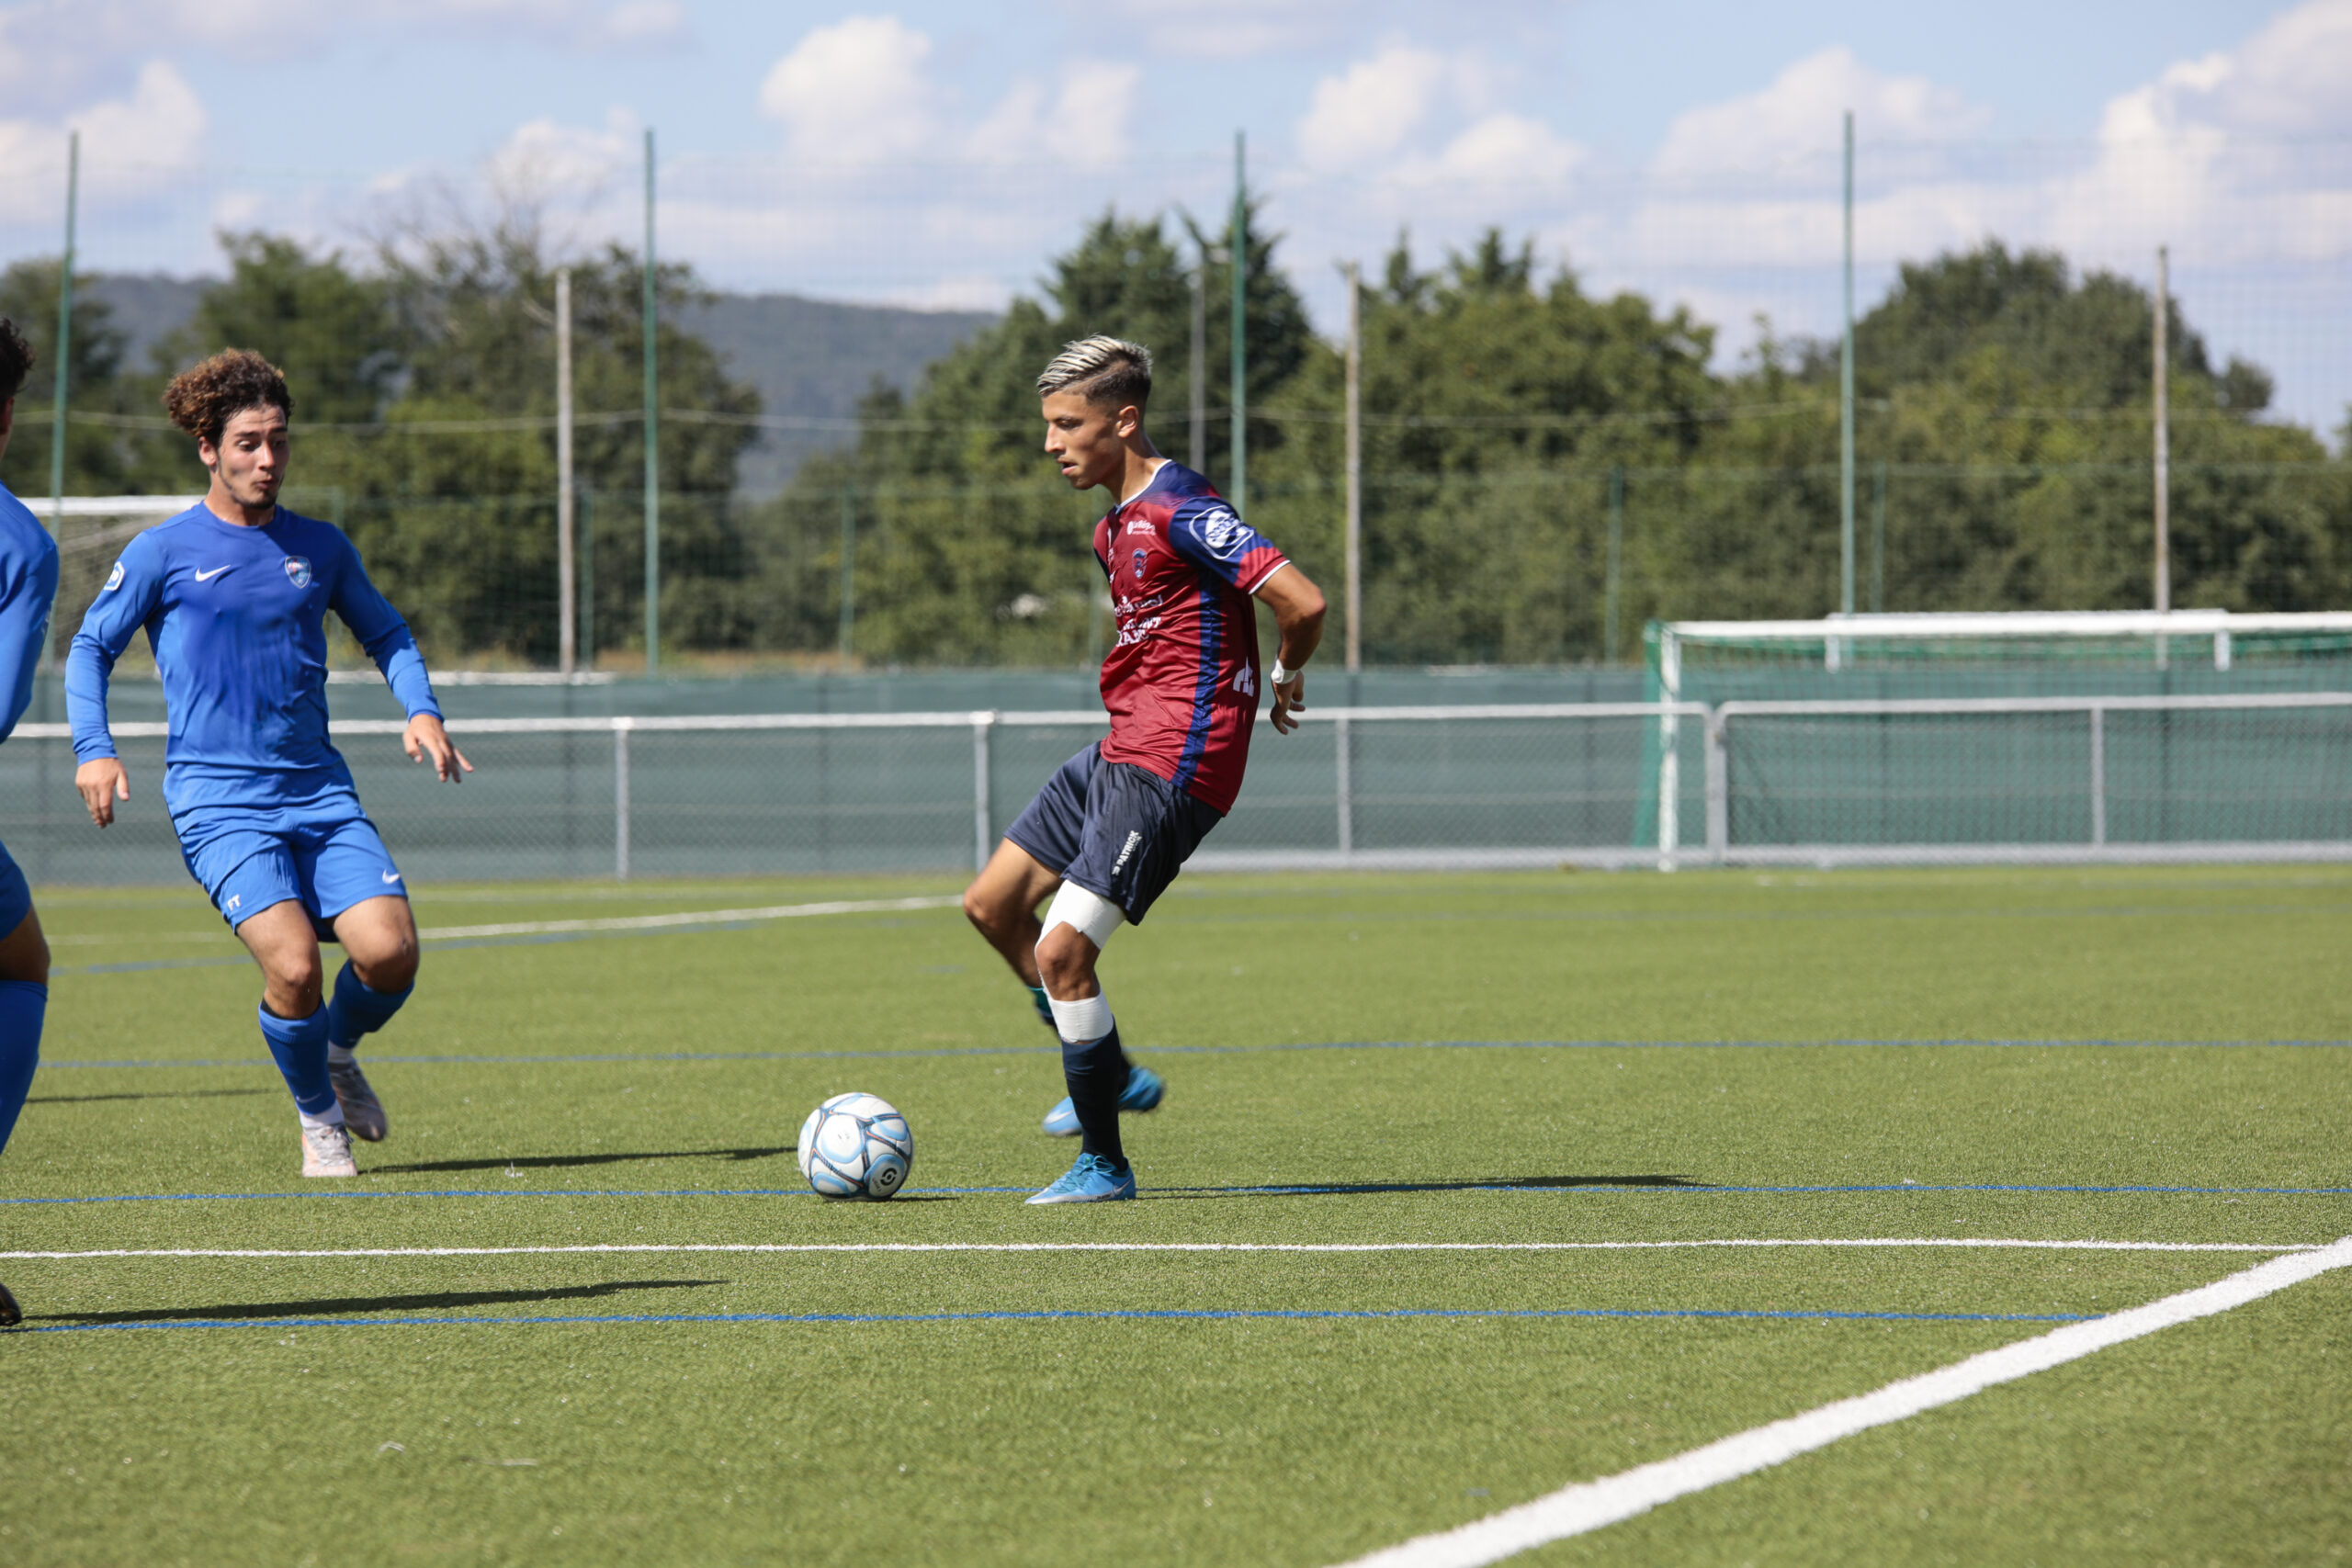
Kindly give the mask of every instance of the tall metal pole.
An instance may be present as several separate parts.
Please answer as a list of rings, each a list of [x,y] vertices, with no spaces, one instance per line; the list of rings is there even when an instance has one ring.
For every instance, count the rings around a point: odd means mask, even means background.
[[[1362,649],[1362,481],[1361,389],[1362,337],[1360,267],[1351,261],[1344,267],[1349,295],[1345,367],[1345,484],[1346,670],[1352,674],[1360,671]]]
[[[556,274],[557,423],[558,495],[557,511],[559,595],[559,668],[567,679],[574,673],[577,641],[577,585],[575,558],[576,500],[574,474],[574,419],[571,269],[560,267]]]
[[[2169,480],[2167,333],[2168,322],[2168,249],[2160,245],[2157,251],[2154,329],[2154,606],[2160,613],[2170,611],[2168,515]]]
[[[650,127],[644,132],[645,237],[643,263],[643,357],[645,670],[649,676],[658,671],[660,638],[660,588],[659,558],[660,504],[658,441],[659,434],[654,131]]]
[[[1851,615],[1855,605],[1855,519],[1854,331],[1854,123],[1851,110],[1845,112],[1843,136],[1843,328],[1840,364],[1840,534],[1841,563],[1840,612]]]
[[[1612,464],[1608,480],[1604,602],[1604,642],[1602,656],[1604,663],[1614,660],[1620,647],[1624,471],[1622,464]]]
[[[70,372],[71,334],[78,197],[78,130],[69,133],[69,158],[63,254],[61,272],[54,368],[51,485],[53,505],[51,531],[62,535]]]
[[[1246,359],[1246,286],[1248,271],[1245,136],[1238,130],[1235,141],[1235,188],[1228,248],[1231,282],[1230,364],[1231,452],[1228,496],[1237,511],[1247,511]]]
[[[1197,473],[1205,472],[1207,464],[1206,445],[1207,368],[1205,330],[1208,254],[1204,244],[1192,281],[1190,326],[1189,423],[1188,466]]]
[[[841,490],[840,520],[841,551],[838,660],[841,670],[847,671],[852,666],[854,646],[855,517],[854,489],[845,483]]]

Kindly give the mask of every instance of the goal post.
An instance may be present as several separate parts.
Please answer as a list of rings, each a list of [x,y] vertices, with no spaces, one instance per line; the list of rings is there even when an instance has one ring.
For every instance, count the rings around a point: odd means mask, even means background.
[[[2006,858],[2168,842],[2257,843],[2336,837],[2347,761],[2347,709],[2332,699],[2352,692],[2352,613],[2242,615],[2201,611],[1864,615],[1810,621],[1654,622],[1645,629],[1649,699],[1702,704],[1711,711],[1704,760],[1707,841],[1716,851],[1817,848],[1825,858],[1998,847]],[[1691,763],[1662,727],[1645,764],[1654,784],[1637,831],[1666,853],[1691,844]]]

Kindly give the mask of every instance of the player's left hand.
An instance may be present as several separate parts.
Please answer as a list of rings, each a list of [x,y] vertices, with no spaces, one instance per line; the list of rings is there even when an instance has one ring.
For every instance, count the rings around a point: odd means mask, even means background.
[[[1292,674],[1289,680],[1279,684],[1268,682],[1272,700],[1271,721],[1278,733],[1289,733],[1298,728],[1300,721],[1295,715],[1304,711],[1304,671]]]
[[[435,769],[437,779],[444,782],[462,782],[462,773],[473,772],[473,765],[466,760],[450,739],[441,719],[428,713],[417,715],[410,720],[402,738],[403,748],[413,761],[423,761],[429,753]]]

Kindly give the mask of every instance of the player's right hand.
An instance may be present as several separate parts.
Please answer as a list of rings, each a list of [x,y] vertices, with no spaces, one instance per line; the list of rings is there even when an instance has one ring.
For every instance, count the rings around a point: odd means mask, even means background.
[[[119,758],[97,758],[77,767],[74,783],[95,824],[101,829],[109,826],[114,818],[116,801],[130,799],[127,772]]]

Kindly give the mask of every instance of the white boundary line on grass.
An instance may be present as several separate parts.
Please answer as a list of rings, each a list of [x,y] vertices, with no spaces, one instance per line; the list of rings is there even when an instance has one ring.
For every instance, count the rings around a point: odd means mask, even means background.
[[[0,1259],[198,1258],[315,1258],[629,1254],[1049,1253],[1057,1252],[1227,1253],[1540,1252],[1799,1247],[2013,1249],[2186,1253],[2306,1253],[2321,1250],[2312,1244],[2213,1243],[1955,1238],[1833,1238],[1547,1242],[1234,1243],[1206,1242],[1048,1242],[595,1244],[313,1249],[164,1248],[63,1251],[0,1251]]]
[[[642,930],[848,914],[880,913],[947,908],[960,904],[960,896],[949,895],[868,900],[843,900],[746,908],[692,911],[644,916],[517,922],[425,929],[417,933],[423,941],[607,931]]]
[[[2352,1266],[2352,1236],[2330,1246],[2267,1261],[2205,1286],[1987,1351],[1939,1370],[1724,1438],[1669,1459],[1566,1488],[1452,1530],[1424,1536],[1352,1561],[1344,1568],[1479,1568],[1526,1551],[1632,1517],[1677,1498],[1764,1470],[1859,1432],[1895,1422],[2169,1326],[2231,1310],[2333,1269]]]

